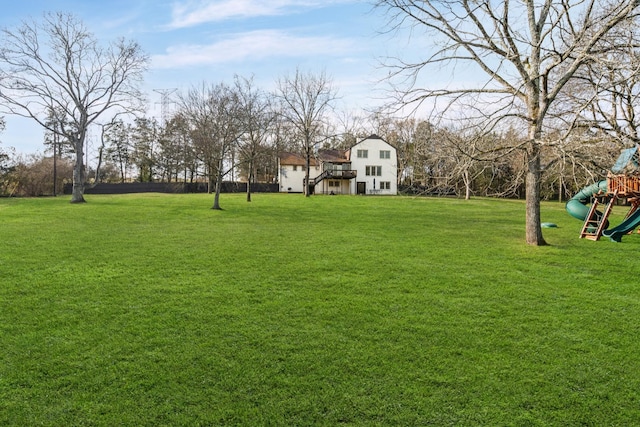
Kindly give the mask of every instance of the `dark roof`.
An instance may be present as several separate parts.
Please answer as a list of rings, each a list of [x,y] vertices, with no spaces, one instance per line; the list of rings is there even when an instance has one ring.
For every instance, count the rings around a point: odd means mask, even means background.
[[[280,164],[284,165],[306,166],[306,161],[304,157],[296,153],[283,152],[279,154]],[[317,163],[315,159],[311,157],[310,162],[310,166],[315,166]]]
[[[387,142],[381,137],[375,134],[374,134],[362,139],[352,146],[348,150],[326,149],[319,149],[317,155],[317,159],[312,157],[310,160],[310,166],[316,166],[319,160],[323,162],[340,163],[350,162],[351,149],[362,142],[368,139],[378,139],[393,147],[392,145]],[[288,152],[283,152],[279,154],[280,164],[283,165],[288,165],[305,166],[305,157],[299,154]]]
[[[341,163],[348,162],[349,160],[347,154],[344,150],[330,149],[322,149],[318,151],[318,157],[322,162]]]

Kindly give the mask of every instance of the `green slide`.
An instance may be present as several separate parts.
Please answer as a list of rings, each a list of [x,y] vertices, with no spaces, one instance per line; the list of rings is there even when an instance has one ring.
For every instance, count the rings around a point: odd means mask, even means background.
[[[565,208],[570,215],[582,221],[586,219],[590,209],[586,206],[590,201],[594,194],[601,192],[607,193],[607,180],[603,180],[585,187],[566,203]],[[602,215],[602,212],[596,212],[597,215]],[[605,223],[605,228],[608,226]]]
[[[621,242],[622,236],[630,232],[631,232],[639,226],[640,226],[640,208],[634,212],[620,224],[614,228],[603,231],[603,235],[610,238],[613,241],[617,242]]]

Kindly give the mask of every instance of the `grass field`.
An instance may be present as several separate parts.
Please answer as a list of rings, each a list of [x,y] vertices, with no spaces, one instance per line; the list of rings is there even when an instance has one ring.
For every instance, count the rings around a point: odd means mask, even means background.
[[[580,224],[557,203],[542,204],[542,220],[560,225],[544,231],[549,247],[530,247],[524,244],[524,202],[486,199],[466,201],[453,199],[275,195],[256,194],[249,205],[241,195],[222,195],[222,211],[211,211],[212,195],[149,195],[87,196],[88,204],[72,206],[67,198],[0,199],[0,425],[97,426],[132,425],[272,425],[457,426],[634,425],[640,420],[640,235],[626,236],[621,243],[578,239]],[[618,219],[625,209],[615,208]]]

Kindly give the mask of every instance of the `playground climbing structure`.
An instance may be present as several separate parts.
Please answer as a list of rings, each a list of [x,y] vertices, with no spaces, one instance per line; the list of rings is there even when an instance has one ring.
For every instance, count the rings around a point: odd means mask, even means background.
[[[583,225],[579,237],[597,241],[602,236],[608,237],[613,241],[620,242],[622,237],[640,226],[640,147],[636,146],[635,148],[624,150],[608,174],[607,179],[585,187],[566,203],[566,211],[572,216],[583,221]],[[609,216],[618,199],[625,199],[630,208],[623,221],[615,227],[609,228]],[[587,207],[590,202],[591,206]]]

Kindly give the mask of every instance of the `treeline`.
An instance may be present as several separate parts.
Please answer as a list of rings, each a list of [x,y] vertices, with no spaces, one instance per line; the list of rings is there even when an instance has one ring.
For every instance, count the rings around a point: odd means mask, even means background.
[[[478,136],[464,129],[436,126],[418,118],[403,119],[377,113],[366,116],[336,119],[337,115],[325,123],[322,140],[315,147],[347,149],[361,138],[377,133],[398,149],[398,183],[402,191],[410,194],[502,197],[523,198],[526,168],[522,151],[516,149],[504,150],[499,147],[518,147],[521,136],[515,128]],[[240,138],[231,144],[222,162],[216,162],[217,155],[210,144],[205,144],[182,110],[163,123],[154,118],[141,117],[129,122],[119,119],[101,127],[100,140],[92,167],[87,170],[88,184],[137,182],[204,183],[212,192],[218,168],[222,168],[223,180],[233,182],[276,183],[278,175],[278,154],[284,151],[300,152],[300,145],[294,130],[283,121],[279,121],[277,113],[266,108],[262,112],[272,116],[263,120],[264,127],[259,131],[265,136],[250,146]],[[543,150],[543,176],[541,193],[544,199],[557,199],[569,197],[585,185],[605,175],[619,154],[620,147],[601,136],[575,135],[556,141],[550,140]],[[45,140],[45,155],[16,156],[5,150],[0,155],[0,195],[5,196],[38,196],[62,194],[63,186],[71,182],[73,170],[72,150],[69,145],[48,135]],[[269,95],[262,93],[265,103]]]

